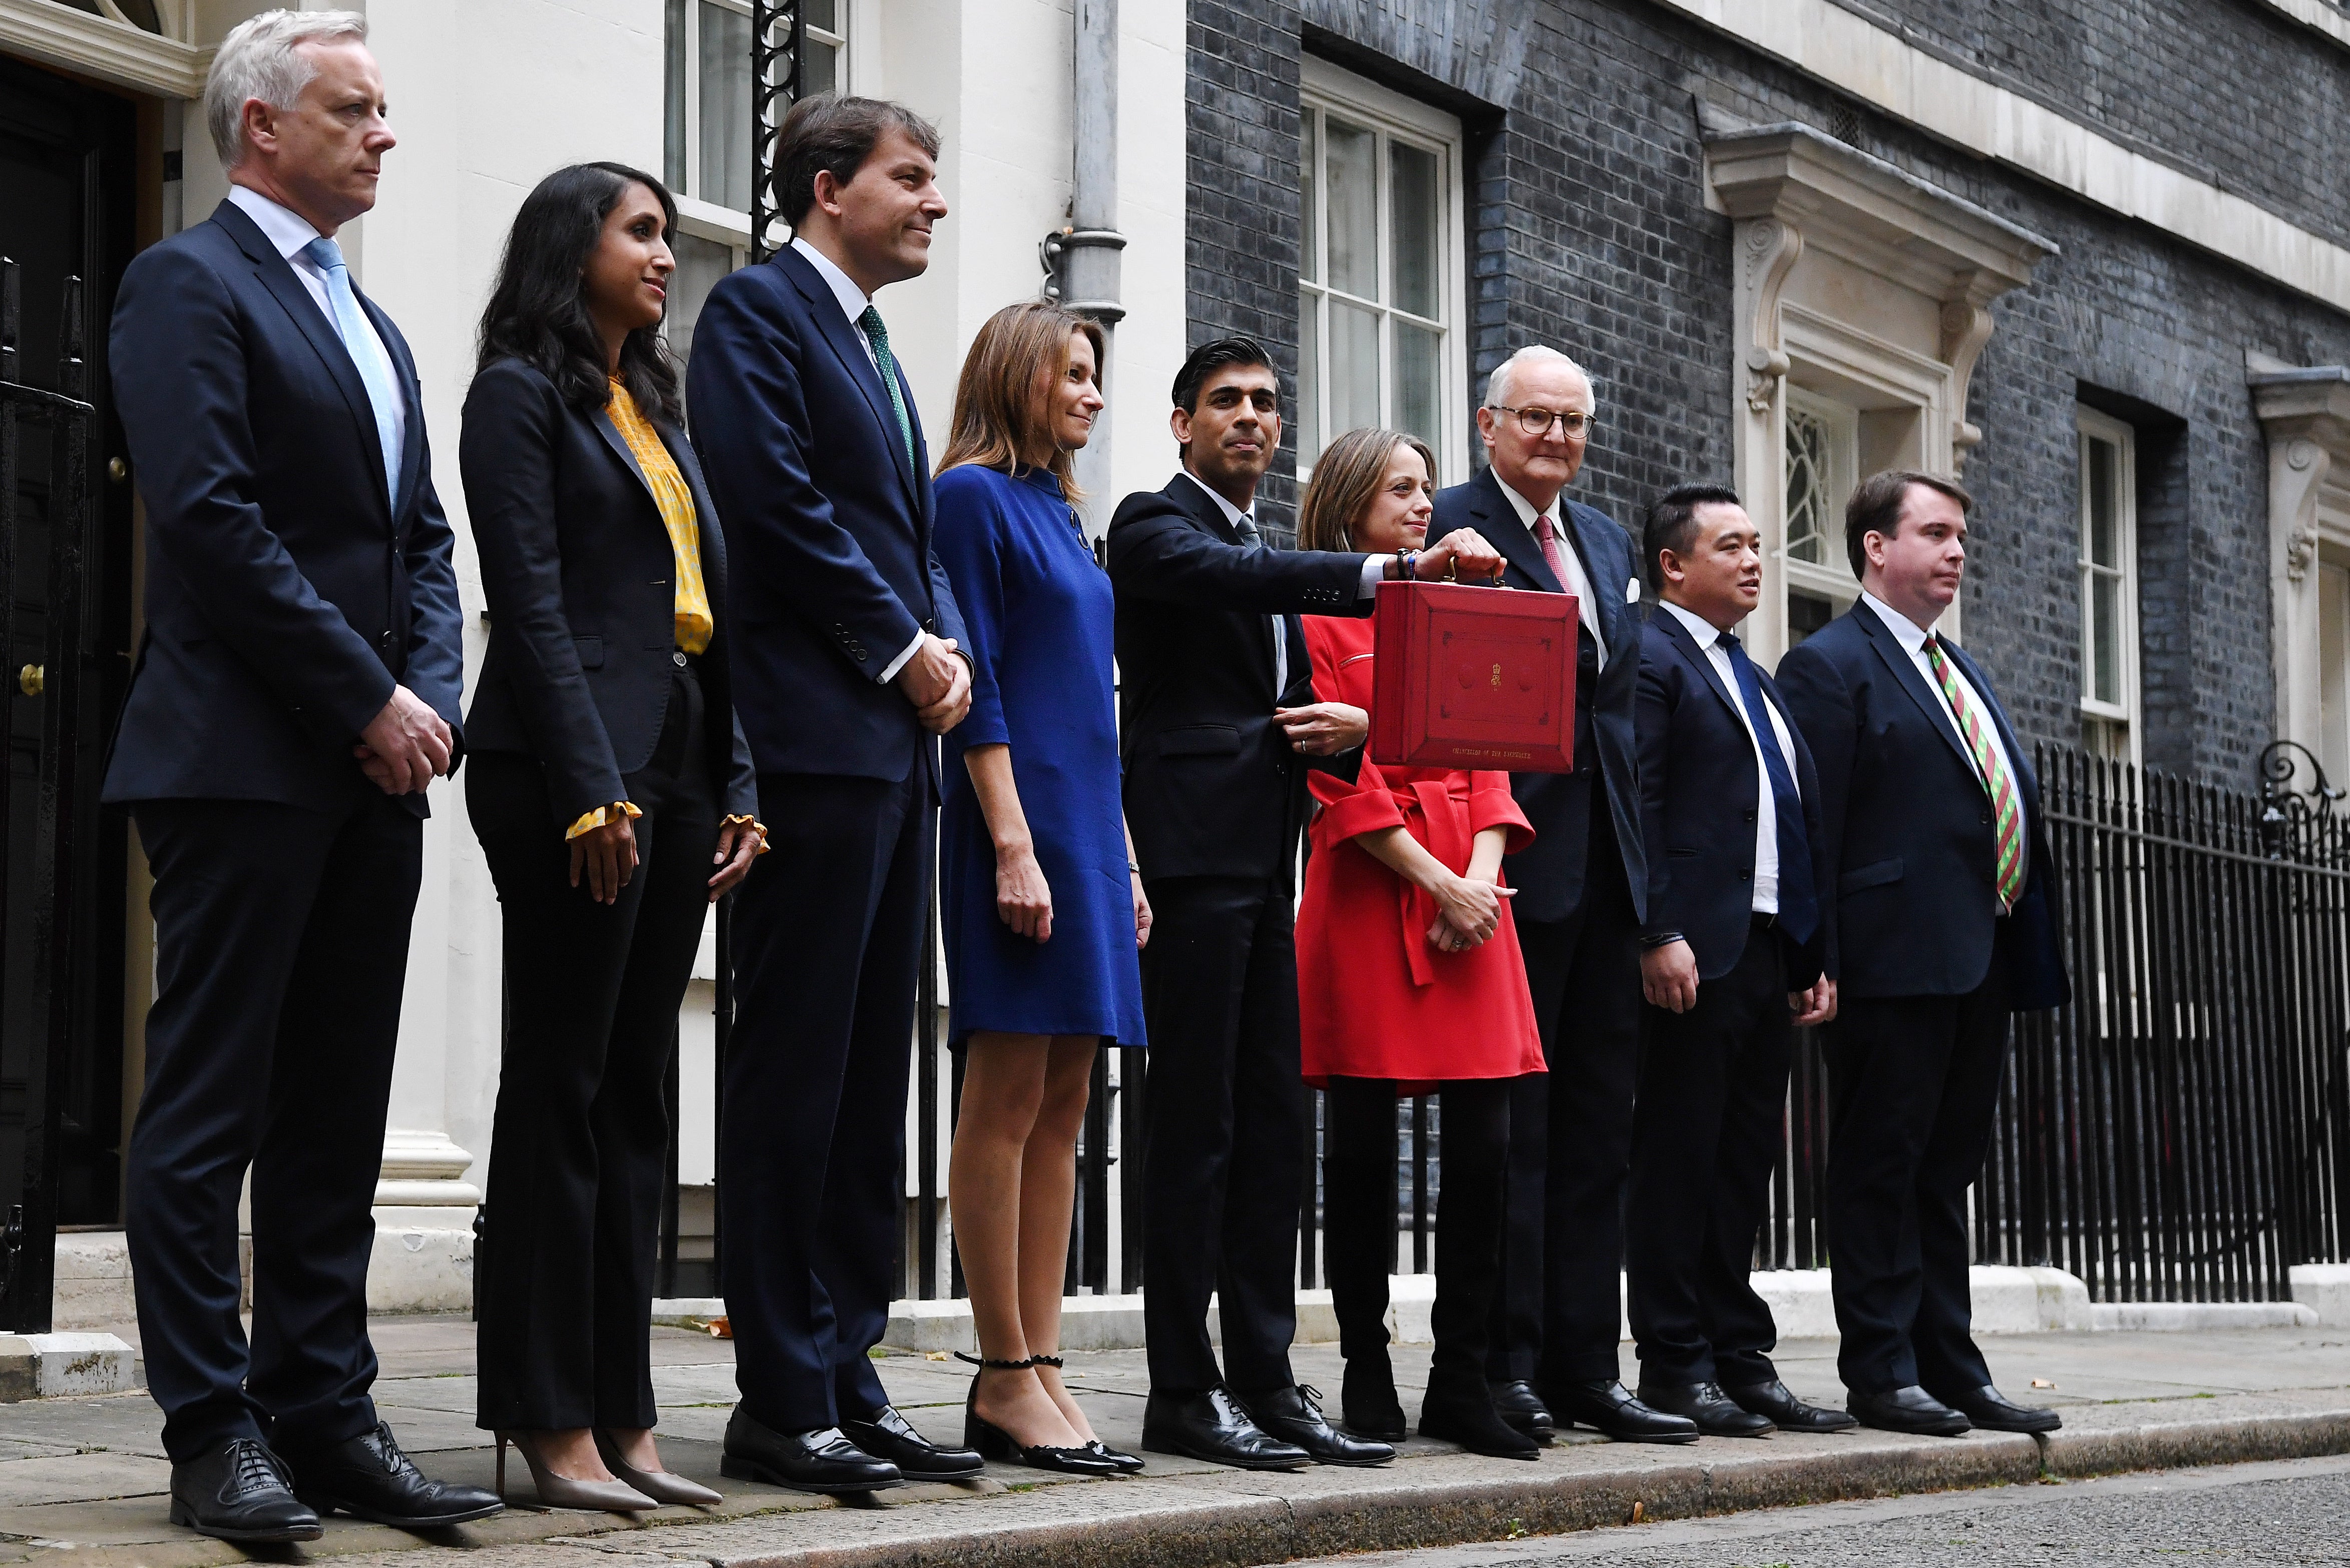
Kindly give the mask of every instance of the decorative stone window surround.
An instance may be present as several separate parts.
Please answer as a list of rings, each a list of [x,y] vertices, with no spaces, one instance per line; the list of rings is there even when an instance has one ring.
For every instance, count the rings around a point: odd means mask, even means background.
[[[2321,753],[2323,675],[2318,563],[2322,556],[2350,561],[2350,367],[2254,369],[2246,378],[2268,441],[2270,545],[2277,734]]]
[[[1859,409],[1861,475],[1896,465],[1955,475],[1981,432],[1965,419],[1970,373],[1991,330],[1991,300],[2030,281],[2033,265],[2057,250],[2053,243],[1804,125],[1731,126],[1708,114],[1708,204],[1734,219],[1733,422],[1736,484],[1763,535],[1767,587],[1749,639],[1758,657],[1773,663],[1788,644],[1784,559],[1784,389],[1791,382]]]
[[[194,46],[192,0],[157,0],[157,13],[165,32],[153,35],[116,16],[94,16],[47,0],[0,0],[0,51],[94,78],[113,85],[171,99],[192,99],[200,96],[213,50]]]

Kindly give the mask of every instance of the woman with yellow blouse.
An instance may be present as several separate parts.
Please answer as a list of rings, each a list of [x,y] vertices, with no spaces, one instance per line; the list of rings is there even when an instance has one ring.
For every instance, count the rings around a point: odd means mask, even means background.
[[[489,1171],[485,1249],[477,1267],[479,1425],[499,1434],[500,1485],[509,1440],[521,1449],[545,1505],[620,1510],[718,1501],[717,1494],[664,1470],[654,1446],[648,1331],[667,1135],[663,1088],[678,1014],[709,904],[739,883],[764,847],[751,756],[728,696],[723,540],[680,418],[679,377],[658,336],[671,271],[672,197],[653,177],[619,165],[590,162],[552,173],[522,203],[480,331],[480,363],[464,408],[460,464],[490,614],[488,649],[467,722],[466,804],[503,904],[507,1026]]]

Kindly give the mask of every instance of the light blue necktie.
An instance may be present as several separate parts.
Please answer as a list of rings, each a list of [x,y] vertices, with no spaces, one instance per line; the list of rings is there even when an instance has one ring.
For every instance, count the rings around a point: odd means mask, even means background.
[[[386,472],[387,493],[395,508],[398,503],[397,483],[400,456],[395,413],[399,394],[390,368],[357,301],[342,254],[334,239],[321,236],[304,245],[301,254],[325,273],[327,292],[338,334],[359,375],[371,404]]]

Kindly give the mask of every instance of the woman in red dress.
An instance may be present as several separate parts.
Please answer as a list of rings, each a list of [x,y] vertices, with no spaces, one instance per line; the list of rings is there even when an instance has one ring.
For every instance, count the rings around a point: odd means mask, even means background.
[[[1530,844],[1534,833],[1513,798],[1506,772],[1378,767],[1366,758],[1354,784],[1316,772],[1309,862],[1296,926],[1304,1076],[1326,1091],[1324,1192],[1327,1269],[1346,1363],[1342,1404],[1346,1426],[1364,1437],[1402,1438],[1405,1423],[1389,1369],[1386,1320],[1397,1215],[1397,1099],[1433,1092],[1440,1097],[1440,1175],[1433,1359],[1419,1430],[1491,1456],[1536,1459],[1536,1446],[1496,1414],[1484,1375],[1488,1318],[1499,1280],[1510,1081],[1544,1069],[1523,964],[1501,876],[1502,857]],[[1421,441],[1394,430],[1355,430],[1319,456],[1300,513],[1300,547],[1381,553],[1419,547],[1432,513],[1432,455]],[[1370,619],[1307,617],[1303,624],[1318,697],[1371,709],[1375,649]]]

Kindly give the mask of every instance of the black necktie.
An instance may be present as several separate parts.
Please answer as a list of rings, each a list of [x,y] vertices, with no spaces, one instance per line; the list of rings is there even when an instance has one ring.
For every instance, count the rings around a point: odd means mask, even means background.
[[[1778,919],[1797,943],[1808,941],[1818,927],[1818,909],[1801,800],[1794,784],[1789,763],[1779,745],[1755,669],[1735,635],[1724,630],[1719,640],[1730,659],[1772,789],[1773,798],[1778,853]]]

